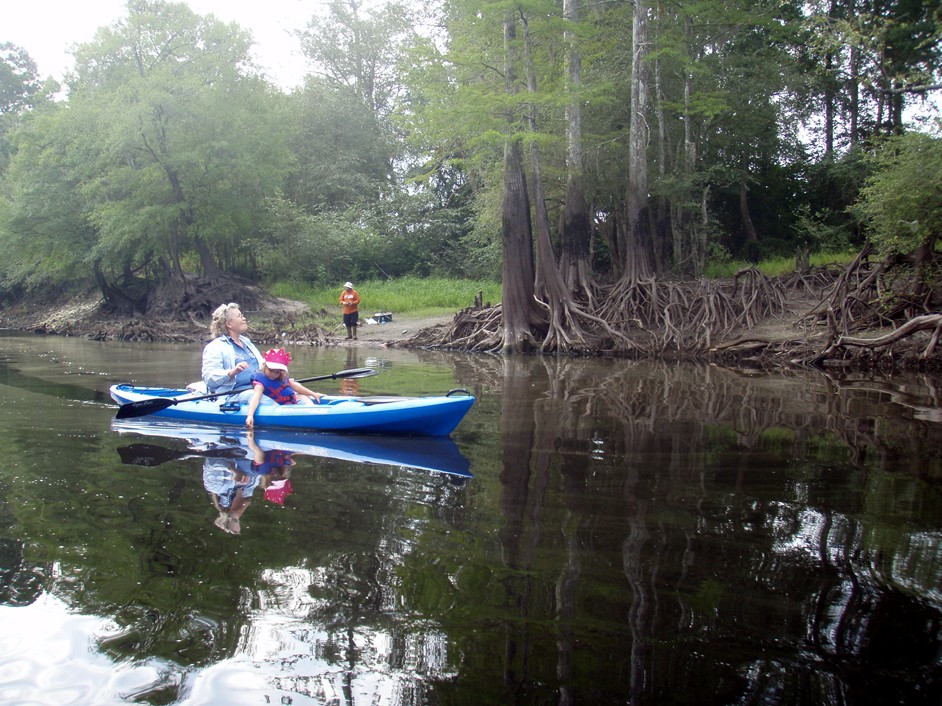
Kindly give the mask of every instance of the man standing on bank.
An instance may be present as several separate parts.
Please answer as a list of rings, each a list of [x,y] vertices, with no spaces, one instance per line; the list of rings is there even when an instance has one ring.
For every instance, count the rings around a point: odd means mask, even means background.
[[[344,284],[344,289],[340,296],[339,300],[342,306],[343,318],[343,323],[347,331],[346,340],[357,339],[358,311],[358,305],[360,301],[360,297],[357,291],[353,288],[353,284],[349,281]]]

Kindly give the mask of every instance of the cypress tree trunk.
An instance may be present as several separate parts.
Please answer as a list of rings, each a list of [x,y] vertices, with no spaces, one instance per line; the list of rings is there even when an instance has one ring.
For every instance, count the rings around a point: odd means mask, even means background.
[[[519,138],[514,137],[505,142],[502,214],[502,243],[503,247],[502,280],[502,338],[501,349],[503,353],[523,352],[529,349],[533,342],[529,324],[535,317],[533,248],[529,198],[523,169],[522,148]],[[513,16],[508,16],[504,24],[505,78],[508,93],[515,94],[518,90],[515,69],[517,63],[514,42],[516,38],[516,25]]]
[[[638,277],[649,275],[651,271],[651,248],[649,215],[647,161],[648,125],[646,113],[648,88],[645,64],[648,52],[646,15],[647,7],[645,0],[635,0],[632,29],[631,97],[630,102],[628,185],[626,197],[626,222],[622,237],[625,260],[623,277],[636,282]]]
[[[745,232],[747,257],[753,262],[757,262],[759,258],[757,243],[758,241],[758,235],[754,225],[748,203],[748,187],[744,181],[739,184],[739,207],[742,226]]]
[[[560,270],[566,286],[570,292],[582,292],[587,299],[591,299],[591,280],[590,251],[591,233],[583,186],[583,168],[581,130],[581,98],[579,94],[581,83],[581,55],[575,35],[569,25],[578,22],[581,8],[579,0],[564,0],[563,13],[566,24],[564,31],[568,65],[567,82],[568,103],[566,109],[567,151],[566,159],[567,171],[567,182],[564,206],[561,216],[560,230],[562,251]]]
[[[523,352],[529,349],[532,341],[530,330],[531,316],[534,305],[534,273],[532,235],[529,200],[525,176],[522,165],[522,148],[519,140],[514,139],[504,145],[504,173],[502,215],[503,252],[502,283],[502,314],[503,336],[501,348],[503,353]]]

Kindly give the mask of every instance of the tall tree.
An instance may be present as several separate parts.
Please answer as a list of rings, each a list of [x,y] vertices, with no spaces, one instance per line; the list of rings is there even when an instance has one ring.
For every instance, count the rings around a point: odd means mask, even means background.
[[[95,233],[94,245],[81,251],[86,270],[95,272],[107,298],[117,306],[146,307],[146,297],[132,296],[122,304],[114,295],[133,284],[133,276],[145,272],[150,279],[184,281],[185,262],[197,254],[204,275],[212,277],[249,261],[251,246],[260,234],[265,196],[276,189],[281,170],[290,160],[270,86],[241,72],[249,65],[249,34],[235,26],[195,15],[185,4],[137,0],[128,4],[128,17],[98,32],[94,41],[77,49],[75,74],[69,81],[69,109],[26,135],[36,141],[24,154],[42,155],[44,169],[48,164],[56,184],[69,185],[81,196],[79,221]],[[29,229],[47,243],[60,237],[54,219],[44,224],[32,221]],[[44,183],[28,177],[34,197]],[[17,207],[24,215],[33,205],[21,200]],[[64,153],[49,148],[57,143],[68,145]],[[57,133],[51,136],[40,131],[44,127]],[[176,288],[185,298],[186,286]]]
[[[512,132],[504,145],[504,166],[502,214],[503,267],[502,274],[502,334],[501,351],[506,354],[524,352],[534,347],[532,328],[539,318],[535,308],[533,250],[530,203],[523,163],[521,136]],[[511,97],[519,94],[518,68],[521,64],[519,44],[517,38],[517,19],[515,13],[507,11],[503,26],[504,50],[504,74],[507,92]],[[509,117],[511,128],[516,126],[519,117],[511,113]]]
[[[414,31],[412,11],[403,3],[389,2],[368,10],[362,0],[329,0],[325,17],[315,16],[309,23],[306,30],[299,32],[303,50],[313,63],[315,72],[337,85],[349,87],[359,96],[363,104],[381,118],[387,118],[395,107],[401,88],[398,65]]]
[[[652,266],[650,230],[649,226],[648,161],[647,154],[649,133],[647,112],[649,96],[647,59],[649,48],[647,32],[647,20],[648,8],[646,0],[635,0],[632,18],[628,152],[628,173],[624,227],[620,236],[621,255],[623,259],[622,280],[633,283],[650,274]]]
[[[942,16],[937,3],[914,0],[805,0],[803,4],[809,36],[805,49],[816,68],[819,91],[823,105],[826,149],[845,148],[876,134],[899,132],[903,126],[905,109],[930,94],[942,91]]]
[[[16,132],[17,149],[5,178],[5,191],[9,198],[9,220],[2,229],[0,244],[4,290],[59,292],[64,284],[95,286],[89,255],[97,246],[97,232],[86,216],[82,184],[93,177],[80,145],[83,120],[77,120],[75,112],[60,104],[50,103],[33,113]]]
[[[290,118],[293,124],[288,132],[295,159],[290,166],[285,187],[286,193],[299,206],[309,211],[340,210],[356,205],[368,206],[389,190],[393,180],[393,165],[399,149],[393,136],[381,120],[351,88],[316,77],[309,77],[303,88],[292,95]]]
[[[38,74],[38,67],[33,59],[24,48],[10,43],[0,43],[0,115],[5,115],[23,112],[32,106],[35,100],[40,94],[42,86]]]
[[[581,0],[564,0],[563,7],[564,28],[563,33],[567,62],[566,83],[566,191],[560,226],[561,258],[561,270],[569,292],[577,293],[591,303],[592,297],[592,282],[590,256],[591,233],[589,216],[584,189],[584,174],[582,136],[582,55],[576,30],[581,14]]]
[[[7,135],[16,125],[23,114],[32,107],[43,92],[36,63],[25,49],[11,43],[0,43],[0,176],[5,170],[10,156],[10,146],[7,141]]]
[[[540,347],[541,351],[570,350],[586,346],[586,337],[582,323],[604,327],[610,335],[617,335],[604,321],[586,312],[575,300],[554,258],[540,156],[537,112],[535,98],[538,93],[534,54],[534,43],[527,13],[523,9],[519,14],[525,35],[525,49],[528,97],[534,99],[527,105],[527,121],[529,132],[530,171],[532,175],[533,209],[534,228],[537,242],[535,291],[537,300],[545,310],[545,315],[548,320],[544,337]],[[586,301],[591,305],[591,296],[586,296]],[[567,187],[567,196],[573,192]]]

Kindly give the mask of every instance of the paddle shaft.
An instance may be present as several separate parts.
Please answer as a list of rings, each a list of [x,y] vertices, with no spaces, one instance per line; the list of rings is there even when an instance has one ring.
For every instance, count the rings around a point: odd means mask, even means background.
[[[120,406],[116,415],[117,419],[133,418],[153,414],[181,402],[186,402],[221,397],[225,397],[253,389],[249,386],[226,391],[176,399],[168,398],[157,398],[126,403]],[[365,377],[375,375],[376,371],[370,368],[359,368],[346,370],[330,374],[295,380],[300,383],[331,379],[344,379]]]

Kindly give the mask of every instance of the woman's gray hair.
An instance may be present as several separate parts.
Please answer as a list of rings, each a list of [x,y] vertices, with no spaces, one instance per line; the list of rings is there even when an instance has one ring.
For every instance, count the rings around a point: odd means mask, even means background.
[[[212,315],[212,319],[210,325],[210,333],[214,338],[226,334],[227,330],[227,322],[230,318],[230,312],[234,310],[240,310],[239,304],[230,301],[230,303],[221,305],[215,309]]]

